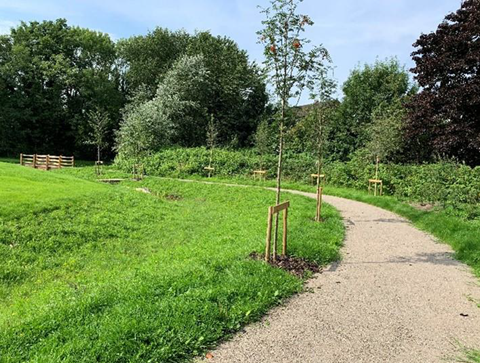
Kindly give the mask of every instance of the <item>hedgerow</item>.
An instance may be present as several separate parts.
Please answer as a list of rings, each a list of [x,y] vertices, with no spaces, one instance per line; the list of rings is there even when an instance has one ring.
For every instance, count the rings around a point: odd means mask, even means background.
[[[436,163],[416,165],[406,164],[381,164],[379,175],[384,184],[385,193],[412,202],[435,204],[449,210],[453,213],[469,219],[480,218],[480,167],[472,168],[466,165],[452,161],[440,161]],[[205,176],[204,167],[209,163],[209,151],[200,146],[199,148],[169,148],[144,158],[143,163],[147,174],[164,177],[187,178],[191,176]],[[360,155],[347,162],[325,162],[326,185],[352,188],[361,190],[366,188],[368,181],[374,174],[374,164]],[[261,162],[260,157],[254,149],[239,150],[217,149],[215,153],[213,164],[216,177],[250,177],[255,169],[260,168]],[[316,171],[314,157],[306,153],[287,153],[284,162],[284,175],[287,180],[301,182],[309,182],[310,174]],[[270,178],[274,178],[276,173],[276,155],[264,155],[264,166]],[[127,171],[132,163],[128,160],[117,158],[116,165]]]

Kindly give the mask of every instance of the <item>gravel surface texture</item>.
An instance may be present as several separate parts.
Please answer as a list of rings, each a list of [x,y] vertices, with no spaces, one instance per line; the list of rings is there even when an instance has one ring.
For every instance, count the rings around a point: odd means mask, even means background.
[[[477,305],[480,300],[480,285],[467,266],[453,259],[451,247],[438,243],[429,235],[416,229],[406,220],[392,213],[370,205],[337,197],[325,196],[324,201],[336,207],[342,213],[347,229],[345,244],[342,250],[343,260],[339,263],[333,264],[307,282],[306,292],[293,297],[282,306],[272,310],[262,321],[250,325],[232,339],[222,344],[205,358],[198,359],[212,362],[273,363],[316,362],[454,362],[461,358],[463,347],[480,348],[480,310]],[[315,194],[294,192],[305,196],[315,198]]]

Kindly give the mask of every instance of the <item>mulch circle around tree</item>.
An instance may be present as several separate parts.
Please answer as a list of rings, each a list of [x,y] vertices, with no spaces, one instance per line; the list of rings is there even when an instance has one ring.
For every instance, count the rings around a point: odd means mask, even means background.
[[[307,272],[318,273],[322,271],[321,267],[317,263],[305,260],[306,259],[290,256],[282,256],[278,255],[276,261],[270,260],[269,264],[275,267],[280,268],[287,271],[292,274],[299,277],[304,277]],[[255,260],[264,260],[264,255],[256,252],[251,252],[249,257]]]

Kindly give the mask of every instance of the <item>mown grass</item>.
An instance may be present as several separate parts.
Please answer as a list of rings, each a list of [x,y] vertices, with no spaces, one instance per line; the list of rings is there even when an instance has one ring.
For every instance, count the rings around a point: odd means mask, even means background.
[[[472,267],[475,274],[480,277],[480,220],[467,220],[454,215],[445,209],[439,208],[429,211],[421,210],[405,202],[391,196],[373,196],[365,191],[343,188],[338,188],[327,186],[324,193],[331,195],[364,202],[396,213],[408,219],[418,228],[431,234],[441,241],[450,245],[455,252],[456,258]],[[261,187],[271,187],[275,186],[275,180],[260,181],[256,181],[251,178],[238,177],[226,178],[217,177],[209,178],[204,178],[197,176],[192,176],[191,180],[207,180],[211,182],[224,183],[228,183]],[[282,185],[284,189],[291,189],[309,192],[315,192],[314,186],[298,182],[285,181]],[[90,173],[85,168],[84,173]]]
[[[328,186],[324,189],[326,194],[342,197],[367,203],[396,213],[410,220],[418,228],[431,234],[441,241],[450,245],[454,250],[458,259],[472,267],[475,274],[480,277],[480,220],[468,220],[454,215],[445,209],[439,208],[430,211],[420,210],[411,205],[392,196],[373,196],[365,191],[343,188],[337,188]],[[239,176],[230,178],[218,177],[207,178],[191,175],[190,180],[207,180],[211,182],[239,184],[260,187],[275,187],[275,180],[260,181]],[[311,192],[315,192],[314,186],[298,182],[283,181],[282,188]],[[78,175],[87,178],[93,178],[93,172],[87,168],[77,170]],[[121,172],[110,166],[111,175],[120,175]]]
[[[274,199],[274,193],[264,190],[200,184],[150,178],[140,182],[129,181],[115,186],[80,179],[69,174],[91,178],[93,168],[84,168],[47,172],[0,163],[0,362],[178,362],[201,353],[245,324],[260,317],[271,307],[302,288],[302,281],[287,273],[246,257],[251,251],[263,252],[267,207]],[[289,195],[292,205],[289,215],[289,245],[291,254],[324,263],[338,259],[344,231],[339,214],[331,207],[325,207],[325,222],[320,224],[312,222],[315,200]],[[149,188],[153,194],[146,194],[133,190],[140,187]]]

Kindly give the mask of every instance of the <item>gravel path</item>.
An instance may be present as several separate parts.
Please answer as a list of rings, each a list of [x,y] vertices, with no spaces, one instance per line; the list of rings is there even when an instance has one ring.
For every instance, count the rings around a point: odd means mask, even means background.
[[[341,211],[347,227],[346,239],[341,263],[331,265],[307,283],[308,292],[295,296],[283,306],[275,309],[260,322],[251,325],[232,339],[211,352],[210,362],[274,363],[363,362],[434,362],[457,361],[463,346],[480,348],[480,310],[474,301],[480,301],[480,285],[467,266],[454,260],[449,246],[435,242],[432,237],[416,229],[406,220],[392,213],[370,205],[341,198],[325,196],[324,200]],[[295,192],[313,198],[315,194]]]

